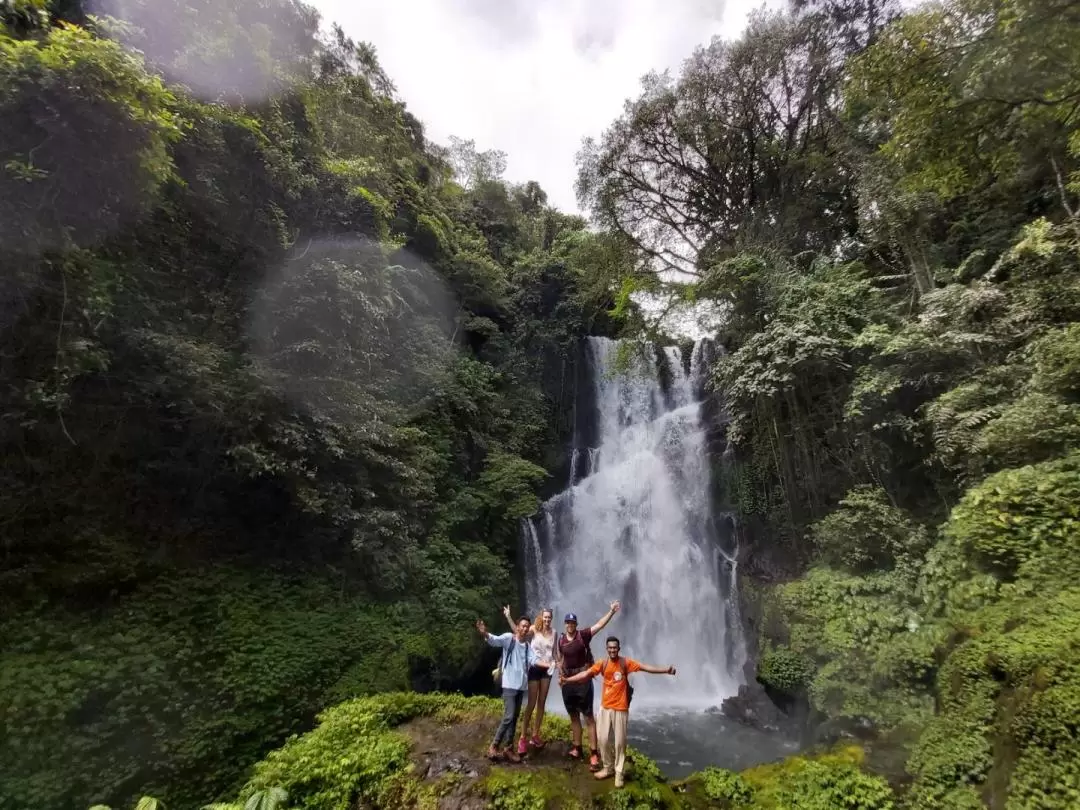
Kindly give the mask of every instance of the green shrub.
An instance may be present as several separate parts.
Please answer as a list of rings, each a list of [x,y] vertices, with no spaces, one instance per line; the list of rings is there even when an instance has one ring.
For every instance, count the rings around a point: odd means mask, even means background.
[[[992,469],[1015,467],[1052,458],[1080,445],[1080,406],[1067,402],[1059,396],[1032,390],[1001,409],[1000,415],[983,427],[972,448],[973,454],[984,457]]]
[[[1074,806],[1078,789],[1075,764],[1080,753],[1080,591],[1074,587],[1054,594],[1025,596],[1006,589],[1005,597],[966,616],[968,638],[947,656],[938,677],[940,712],[920,735],[907,767],[915,779],[909,798],[912,808],[968,808],[969,787],[1009,808],[1039,807],[1065,810]]]
[[[768,651],[762,655],[758,663],[757,678],[760,682],[784,694],[794,696],[803,691],[814,674],[814,665],[803,656],[789,648],[780,647]]]
[[[1080,324],[1072,323],[1058,329],[1053,329],[1031,344],[1028,353],[1033,369],[1031,384],[1035,390],[1061,395],[1075,402],[1080,390]]]
[[[1000,472],[968,491],[953,511],[943,531],[984,569],[1009,579],[1024,575],[1038,580],[1073,581],[1080,573],[1080,452],[1062,459]]]
[[[538,786],[536,777],[526,773],[510,773],[496,769],[486,781],[486,792],[490,800],[490,807],[494,810],[533,810],[547,806],[547,794]]]
[[[445,721],[457,720],[479,712],[497,713],[498,703],[482,698],[473,699],[437,694],[393,693],[351,700],[319,714],[317,727],[304,735],[292,738],[257,764],[242,797],[273,787],[286,789],[295,810],[348,810],[361,801],[373,802],[387,787],[387,781],[405,769],[408,763],[409,741],[394,728],[416,717],[434,715]]]
[[[893,792],[885,780],[862,771],[863,752],[859,747],[849,746],[815,757],[791,757],[781,762],[757,767],[744,772],[741,777],[753,792],[753,809],[758,810],[836,810],[841,807],[856,810],[892,810],[896,806]]]
[[[807,687],[811,705],[830,716],[866,717],[882,728],[917,724],[933,713],[932,684],[936,667],[935,652],[946,631],[940,624],[926,621],[920,614],[916,591],[908,574],[897,570],[860,576],[828,568],[812,567],[802,578],[766,592],[770,632],[782,629],[789,649],[814,665]],[[778,645],[769,637],[762,644],[768,650]],[[797,665],[791,670],[798,678],[806,669]]]
[[[890,567],[900,560],[920,557],[929,545],[926,530],[917,524],[902,510],[891,504],[883,490],[875,487],[859,487],[849,492],[841,502],[839,508],[811,526],[811,538],[824,559],[831,564],[844,567],[856,572]]]
[[[753,791],[740,775],[724,769],[711,767],[705,769],[700,776],[706,797],[723,808],[750,807],[753,799]]]

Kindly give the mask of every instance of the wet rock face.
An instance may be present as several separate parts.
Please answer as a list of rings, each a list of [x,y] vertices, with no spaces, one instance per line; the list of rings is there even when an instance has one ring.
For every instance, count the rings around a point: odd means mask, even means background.
[[[460,758],[442,753],[436,752],[432,754],[425,754],[420,769],[425,779],[437,779],[448,774],[457,774],[470,779],[479,778],[479,771],[474,767]]]
[[[751,682],[740,687],[738,694],[724,700],[718,711],[724,715],[745,725],[765,731],[782,733],[803,738],[807,729],[809,711],[804,702],[794,702],[782,709],[759,683]]]
[[[863,742],[873,741],[877,736],[875,726],[869,719],[864,717],[846,718],[829,718],[815,726],[813,730],[813,744],[831,745],[844,740],[853,740]]]

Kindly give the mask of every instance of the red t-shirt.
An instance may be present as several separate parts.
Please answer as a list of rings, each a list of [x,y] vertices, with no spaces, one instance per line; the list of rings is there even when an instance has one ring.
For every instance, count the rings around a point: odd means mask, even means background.
[[[562,656],[562,666],[565,671],[579,670],[589,665],[589,651],[588,647],[593,635],[591,628],[579,629],[572,640],[568,639],[565,633],[561,633],[558,640],[559,650]]]

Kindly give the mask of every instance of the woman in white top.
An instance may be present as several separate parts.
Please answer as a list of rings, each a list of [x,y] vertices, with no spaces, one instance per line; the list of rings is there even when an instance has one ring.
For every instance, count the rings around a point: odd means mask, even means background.
[[[524,714],[521,737],[518,742],[517,754],[522,755],[527,753],[529,745],[539,749],[545,744],[541,737],[541,729],[554,668],[554,663],[550,667],[532,666],[528,672],[528,701]],[[556,635],[552,626],[553,614],[550,608],[542,610],[535,620],[526,638],[536,656],[537,661],[554,662],[554,646]],[[513,621],[508,605],[503,611],[509,621]],[[529,732],[530,723],[535,715],[534,731],[530,738]]]

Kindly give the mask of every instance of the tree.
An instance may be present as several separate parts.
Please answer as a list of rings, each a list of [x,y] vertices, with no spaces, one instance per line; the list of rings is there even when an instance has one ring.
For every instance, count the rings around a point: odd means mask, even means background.
[[[854,202],[850,168],[844,164],[836,118],[841,64],[832,49],[829,28],[819,17],[757,14],[742,39],[730,44],[718,39],[692,56],[677,81],[653,73],[645,79],[642,96],[626,105],[625,112],[598,141],[587,141],[579,156],[578,194],[599,224],[627,235],[643,251],[653,270],[697,277],[704,266],[744,248],[777,244],[792,252],[821,247],[854,229]]]

